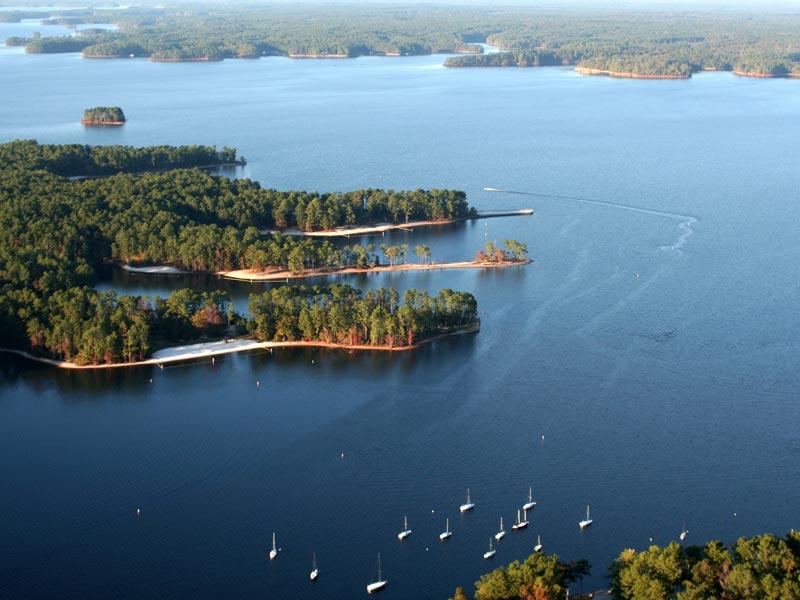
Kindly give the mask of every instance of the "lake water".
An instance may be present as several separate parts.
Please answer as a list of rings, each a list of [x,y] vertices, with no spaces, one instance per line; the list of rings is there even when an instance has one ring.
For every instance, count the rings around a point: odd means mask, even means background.
[[[344,190],[369,186],[404,188],[443,186],[464,189],[478,209],[534,207],[537,214],[386,237],[430,244],[435,260],[469,258],[486,239],[516,238],[528,243],[535,264],[510,270],[388,274],[345,279],[358,285],[466,289],[478,297],[483,330],[403,355],[278,350],[172,367],[75,374],[3,356],[0,380],[0,596],[18,599],[57,595],[62,598],[351,598],[363,596],[379,551],[389,583],[383,598],[444,598],[494,566],[528,556],[539,533],[545,549],[567,559],[587,558],[595,568],[584,589],[604,587],[606,567],[621,549],[676,539],[685,522],[691,543],[796,528],[800,462],[798,341],[800,337],[800,254],[797,151],[800,134],[800,81],[739,79],[727,73],[702,74],[689,81],[625,81],[581,77],[566,69],[445,70],[440,57],[370,58],[342,61],[241,60],[207,64],[152,64],[144,60],[86,61],[74,55],[37,56],[0,53],[0,88],[12,92],[0,106],[0,139],[36,138],[43,142],[154,144],[206,143],[236,146],[249,161],[241,174],[281,189]],[[205,278],[173,278],[111,273],[101,287],[140,293],[163,293],[186,284],[229,288],[241,309],[254,286]],[[527,532],[506,536],[492,564],[481,558],[501,514],[509,526],[531,483],[539,502]],[[84,129],[78,123],[84,107],[120,104],[130,120],[122,129]],[[483,187],[581,198],[620,205],[482,191]],[[467,485],[478,507],[470,515],[457,514]],[[283,550],[276,562],[265,560],[273,529]],[[596,523],[584,533],[576,527],[589,503]],[[414,534],[402,544],[395,538],[407,514]],[[307,579],[314,551],[322,574],[314,586]],[[455,535],[447,544],[437,542],[448,515]]]

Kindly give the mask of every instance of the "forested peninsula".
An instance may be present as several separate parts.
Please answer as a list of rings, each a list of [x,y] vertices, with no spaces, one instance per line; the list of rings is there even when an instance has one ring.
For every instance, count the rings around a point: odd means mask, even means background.
[[[435,297],[412,289],[404,294],[404,303],[394,289],[363,293],[348,286],[281,288],[250,297],[249,319],[237,313],[225,293],[178,290],[165,299],[122,295],[94,290],[100,267],[109,261],[175,263],[194,270],[213,271],[272,265],[279,260],[300,269],[342,256],[330,243],[263,234],[260,230],[290,225],[311,228],[422,216],[447,219],[470,212],[463,192],[440,190],[401,192],[374,190],[328,194],[263,190],[256,182],[213,176],[199,169],[179,169],[134,175],[127,172],[152,164],[182,166],[188,161],[206,161],[209,157],[234,158],[236,150],[226,149],[223,156],[210,147],[161,147],[143,148],[40,145],[29,140],[0,146],[0,345],[47,358],[89,364],[141,361],[159,347],[245,333],[265,341],[303,341],[329,345],[368,346],[379,348],[408,347],[457,329],[474,330],[478,322],[476,301],[469,293],[444,290]],[[97,179],[69,179],[75,175],[98,174],[108,175]],[[366,249],[348,251],[357,259],[366,260]]]
[[[800,77],[800,13],[764,10],[755,15],[744,11],[720,12],[651,10],[612,11],[599,9],[564,10],[523,7],[457,7],[343,6],[339,7],[277,6],[239,7],[234,11],[224,6],[205,6],[201,9],[136,6],[121,10],[83,9],[79,11],[53,11],[45,22],[67,19],[70,25],[114,21],[118,31],[84,31],[69,37],[37,37],[26,41],[28,53],[79,52],[86,58],[148,57],[154,61],[202,61],[269,56],[304,58],[344,58],[371,55],[395,56],[440,53],[462,54],[446,60],[446,67],[464,67],[573,65],[583,73],[647,79],[686,78],[703,70],[732,71],[746,77]],[[480,42],[500,47],[501,53],[484,53]],[[18,18],[18,13],[5,13],[5,19]]]
[[[800,600],[800,532],[792,530],[783,539],[769,533],[740,539],[729,548],[718,541],[710,541],[703,545],[684,546],[674,542],[664,547],[653,545],[643,551],[624,549],[609,568],[608,577],[611,583],[611,597],[617,600],[754,600]],[[584,560],[564,562],[555,555],[535,553],[522,562],[516,561],[482,576],[475,585],[474,600],[560,600],[566,597],[568,587],[590,573],[590,565]],[[451,600],[468,600],[468,594],[459,586]],[[581,600],[592,598],[591,594],[569,596]]]

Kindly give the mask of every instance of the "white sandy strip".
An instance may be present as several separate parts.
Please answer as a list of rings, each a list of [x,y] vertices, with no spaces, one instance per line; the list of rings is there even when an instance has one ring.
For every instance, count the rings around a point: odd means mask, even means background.
[[[534,210],[530,208],[516,210],[498,211],[481,211],[474,216],[458,219],[431,221],[413,221],[395,224],[389,223],[381,223],[373,226],[351,227],[343,227],[329,230],[305,232],[295,228],[290,228],[282,231],[278,230],[265,230],[261,233],[279,233],[283,235],[317,237],[331,237],[354,236],[381,233],[396,230],[411,230],[415,228],[447,225],[466,220],[497,217],[533,215]],[[502,191],[494,188],[486,188],[487,191]]]
[[[0,348],[0,351],[16,354],[36,361],[66,369],[93,369],[156,365],[238,352],[282,346],[287,344],[278,342],[259,342],[252,339],[232,339],[227,342],[219,341],[193,344],[166,348],[153,353],[152,357],[145,360],[126,363],[103,364],[97,365],[78,365],[74,363],[36,356],[20,350]]]
[[[276,281],[338,275],[429,270],[464,269],[486,269],[519,266],[531,263],[529,259],[516,260],[518,261],[494,262],[485,262],[465,261],[445,263],[386,265],[377,266],[369,268],[348,267],[331,270],[310,270],[300,274],[295,274],[289,271],[263,271],[248,269],[218,272],[217,274],[229,279],[248,281]]]
[[[126,264],[121,265],[124,270],[135,273],[160,274],[181,274],[187,272],[172,266],[162,265],[157,265],[142,267],[136,267]]]
[[[268,348],[276,344],[271,342],[259,342],[252,339],[231,339],[226,342],[220,341],[192,344],[167,348],[154,352],[150,361],[160,363],[207,357],[250,350]]]

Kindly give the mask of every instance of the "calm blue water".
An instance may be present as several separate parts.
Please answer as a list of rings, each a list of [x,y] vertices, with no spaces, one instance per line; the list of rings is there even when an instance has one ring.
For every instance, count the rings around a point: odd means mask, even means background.
[[[481,209],[532,206],[537,214],[394,236],[432,245],[435,260],[468,258],[487,239],[517,238],[528,243],[536,264],[511,271],[379,275],[347,279],[360,285],[468,289],[478,297],[484,327],[478,335],[449,340],[407,355],[352,354],[318,351],[262,353],[170,368],[72,374],[3,357],[0,381],[0,597],[121,598],[351,598],[363,596],[379,550],[389,580],[384,598],[446,598],[458,583],[469,586],[491,566],[526,557],[540,533],[545,549],[568,559],[587,558],[595,568],[584,589],[603,587],[606,567],[621,549],[676,539],[684,521],[694,542],[796,528],[800,462],[797,345],[800,338],[797,141],[800,136],[800,82],[740,79],[728,74],[708,74],[673,83],[582,78],[565,69],[444,70],[439,57],[315,62],[271,59],[203,64],[156,64],[0,53],[0,88],[14,90],[13,100],[0,103],[0,139],[36,138],[44,142],[153,144],[208,143],[237,146],[249,161],[242,174],[278,188],[344,190],[363,186],[460,188]],[[152,278],[110,273],[102,287],[158,294],[186,284],[229,288],[241,309],[254,286],[205,278]],[[528,532],[506,536],[492,565],[481,558],[501,514],[509,525],[531,482],[539,501]],[[85,106],[119,103],[130,120],[122,129],[83,129],[78,122]],[[483,187],[580,197],[665,212],[671,216],[570,200],[483,192]],[[456,512],[468,485],[478,506],[466,517]],[[265,560],[273,529],[283,549],[277,562]],[[596,524],[584,533],[576,525],[589,502]],[[316,552],[322,576],[315,586],[308,582],[312,551]],[[395,539],[406,513],[414,533],[404,544]],[[436,540],[448,515],[455,535],[446,545]]]

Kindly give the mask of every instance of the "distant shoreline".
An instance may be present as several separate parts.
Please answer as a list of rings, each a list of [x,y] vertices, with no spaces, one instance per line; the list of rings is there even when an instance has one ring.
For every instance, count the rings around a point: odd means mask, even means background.
[[[417,349],[426,344],[452,336],[480,332],[480,320],[471,324],[449,330],[420,340],[410,345],[399,346],[331,343],[320,341],[306,341],[260,342],[252,338],[240,338],[223,341],[206,342],[166,348],[154,352],[151,358],[139,361],[104,364],[79,365],[75,363],[37,356],[25,351],[7,348],[0,348],[0,352],[11,353],[37,362],[64,369],[75,370],[91,370],[163,365],[170,363],[218,356],[246,351],[280,348],[323,348],[345,350],[393,352],[401,352]]]
[[[362,274],[407,271],[439,270],[454,269],[480,269],[503,268],[526,265],[531,263],[530,258],[520,260],[510,260],[499,262],[486,262],[464,261],[445,263],[382,265],[364,268],[354,267],[346,267],[327,269],[310,269],[298,274],[283,270],[272,271],[245,269],[218,272],[217,274],[229,279],[244,281],[278,281],[290,279],[299,279],[337,275]]]
[[[578,66],[574,69],[578,74],[593,76],[605,76],[613,78],[628,79],[655,80],[685,80],[691,78],[691,74],[685,75],[655,75],[641,74],[633,72],[629,72],[615,71],[602,69],[583,67]]]

